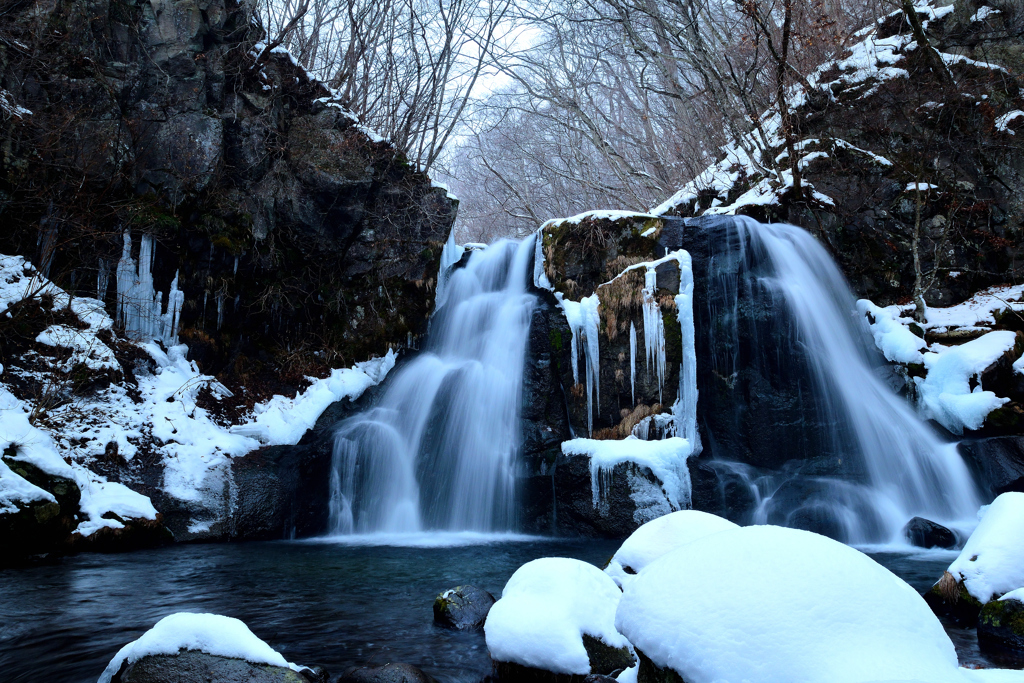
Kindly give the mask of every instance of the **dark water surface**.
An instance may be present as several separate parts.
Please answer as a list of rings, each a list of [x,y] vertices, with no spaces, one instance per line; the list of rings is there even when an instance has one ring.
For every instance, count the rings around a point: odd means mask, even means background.
[[[171,546],[162,549],[118,555],[83,554],[46,566],[0,570],[0,679],[6,683],[23,681],[94,682],[118,648],[140,636],[162,617],[178,611],[213,612],[238,618],[291,662],[324,666],[334,677],[353,665],[402,661],[417,665],[444,681],[477,681],[491,669],[482,634],[457,633],[432,626],[432,600],[441,590],[469,582],[498,596],[506,580],[525,562],[543,556],[569,556],[603,566],[620,543],[600,540],[533,540],[452,547],[389,547],[290,542]],[[931,585],[953,557],[941,555],[914,558],[892,553],[872,555],[920,591]],[[963,664],[990,665],[978,653],[973,630],[950,630]]]

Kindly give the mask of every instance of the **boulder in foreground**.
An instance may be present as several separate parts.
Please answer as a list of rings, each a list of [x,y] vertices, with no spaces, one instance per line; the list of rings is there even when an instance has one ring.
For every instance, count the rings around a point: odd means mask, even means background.
[[[215,681],[219,683],[317,683],[323,679],[322,673],[287,662],[283,656],[257,637],[240,620],[220,615],[182,612],[166,616],[138,639],[124,646],[110,662],[100,677],[98,683],[193,683],[197,681]]]

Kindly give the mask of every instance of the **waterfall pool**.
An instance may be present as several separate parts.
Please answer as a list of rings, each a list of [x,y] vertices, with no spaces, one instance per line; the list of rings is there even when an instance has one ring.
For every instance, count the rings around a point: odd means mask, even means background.
[[[620,544],[615,541],[496,537],[488,542],[478,535],[453,534],[439,537],[425,534],[389,539],[403,546],[308,541],[176,546],[118,555],[82,554],[48,565],[0,570],[0,671],[8,683],[39,680],[93,683],[118,648],[139,636],[165,615],[181,611],[212,612],[239,618],[291,662],[324,666],[334,677],[354,665],[400,661],[416,664],[442,681],[477,682],[491,670],[482,634],[452,632],[432,625],[432,601],[439,592],[468,582],[499,596],[504,583],[521,564],[541,556],[568,556],[603,566]],[[922,592],[939,576],[955,554],[947,552],[907,553],[879,552],[871,555]],[[979,654],[973,630],[947,628],[964,665],[994,666]]]

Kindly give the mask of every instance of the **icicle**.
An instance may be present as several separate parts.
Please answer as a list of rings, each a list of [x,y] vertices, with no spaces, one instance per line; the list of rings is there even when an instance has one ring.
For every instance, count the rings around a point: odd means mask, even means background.
[[[223,312],[224,294],[219,292],[216,296],[217,311],[217,315],[216,328],[219,332],[223,324]]]
[[[635,392],[635,378],[636,362],[637,340],[635,325],[631,320],[630,325],[630,368],[631,372],[630,376],[631,382],[631,399],[634,406],[636,405]]]
[[[178,327],[180,318],[180,314],[184,301],[184,294],[178,287],[180,271],[177,271],[172,282],[168,293],[167,306],[167,311],[162,317],[162,336],[165,343],[170,346],[177,345],[178,341]]]
[[[587,388],[588,433],[592,433],[593,417],[593,407],[596,401],[599,406],[599,383],[600,373],[599,340],[600,319],[598,309],[600,302],[596,293],[577,302],[564,299],[561,293],[555,293],[561,305],[572,333],[571,350],[571,362],[575,384],[580,383],[578,366],[579,348],[583,349],[585,364],[585,373]]]
[[[435,295],[435,311],[443,307],[448,295],[448,285],[450,281],[453,267],[460,261],[465,251],[465,247],[457,245],[455,241],[455,228],[453,227],[443,248],[440,261],[437,284]]]
[[[233,274],[233,275],[237,275],[238,266],[239,262],[239,258],[237,255],[234,257]]]
[[[642,293],[643,303],[644,335],[648,376],[650,376],[653,367],[653,371],[658,383],[660,401],[664,383],[666,364],[664,323],[659,304],[655,297],[657,289],[657,275],[655,266],[648,265],[645,277],[645,286]]]
[[[137,274],[135,261],[131,256],[131,240],[129,231],[125,231],[123,238],[123,251],[116,270],[117,300],[115,318],[128,331],[129,303]]]
[[[691,257],[687,251],[677,251],[680,274],[680,290],[675,299],[677,305],[682,341],[682,356],[680,362],[678,398],[673,407],[677,435],[685,439],[691,444],[693,453],[699,453],[701,449],[700,439],[696,424],[696,420],[698,393],[696,375],[695,333],[693,297],[694,287]]]
[[[101,301],[105,299],[107,290],[109,286],[110,273],[108,264],[105,259],[101,258],[100,257],[98,265],[97,286],[97,299]]]

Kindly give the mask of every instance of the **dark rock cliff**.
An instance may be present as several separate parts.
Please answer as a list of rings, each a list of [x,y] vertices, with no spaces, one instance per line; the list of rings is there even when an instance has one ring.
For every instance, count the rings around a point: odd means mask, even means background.
[[[328,365],[348,364],[402,345],[424,330],[441,246],[454,220],[456,203],[408,164],[401,152],[371,136],[283,51],[266,52],[248,7],[230,0],[9,2],[0,20],[0,66],[4,101],[30,112],[6,113],[0,123],[0,221],[0,252],[24,254],[72,294],[96,297],[98,280],[110,279],[104,297],[113,311],[114,271],[122,250],[122,233],[141,234],[155,236],[155,289],[166,292],[177,270],[185,297],[180,336],[204,371],[256,391],[278,388]]]

